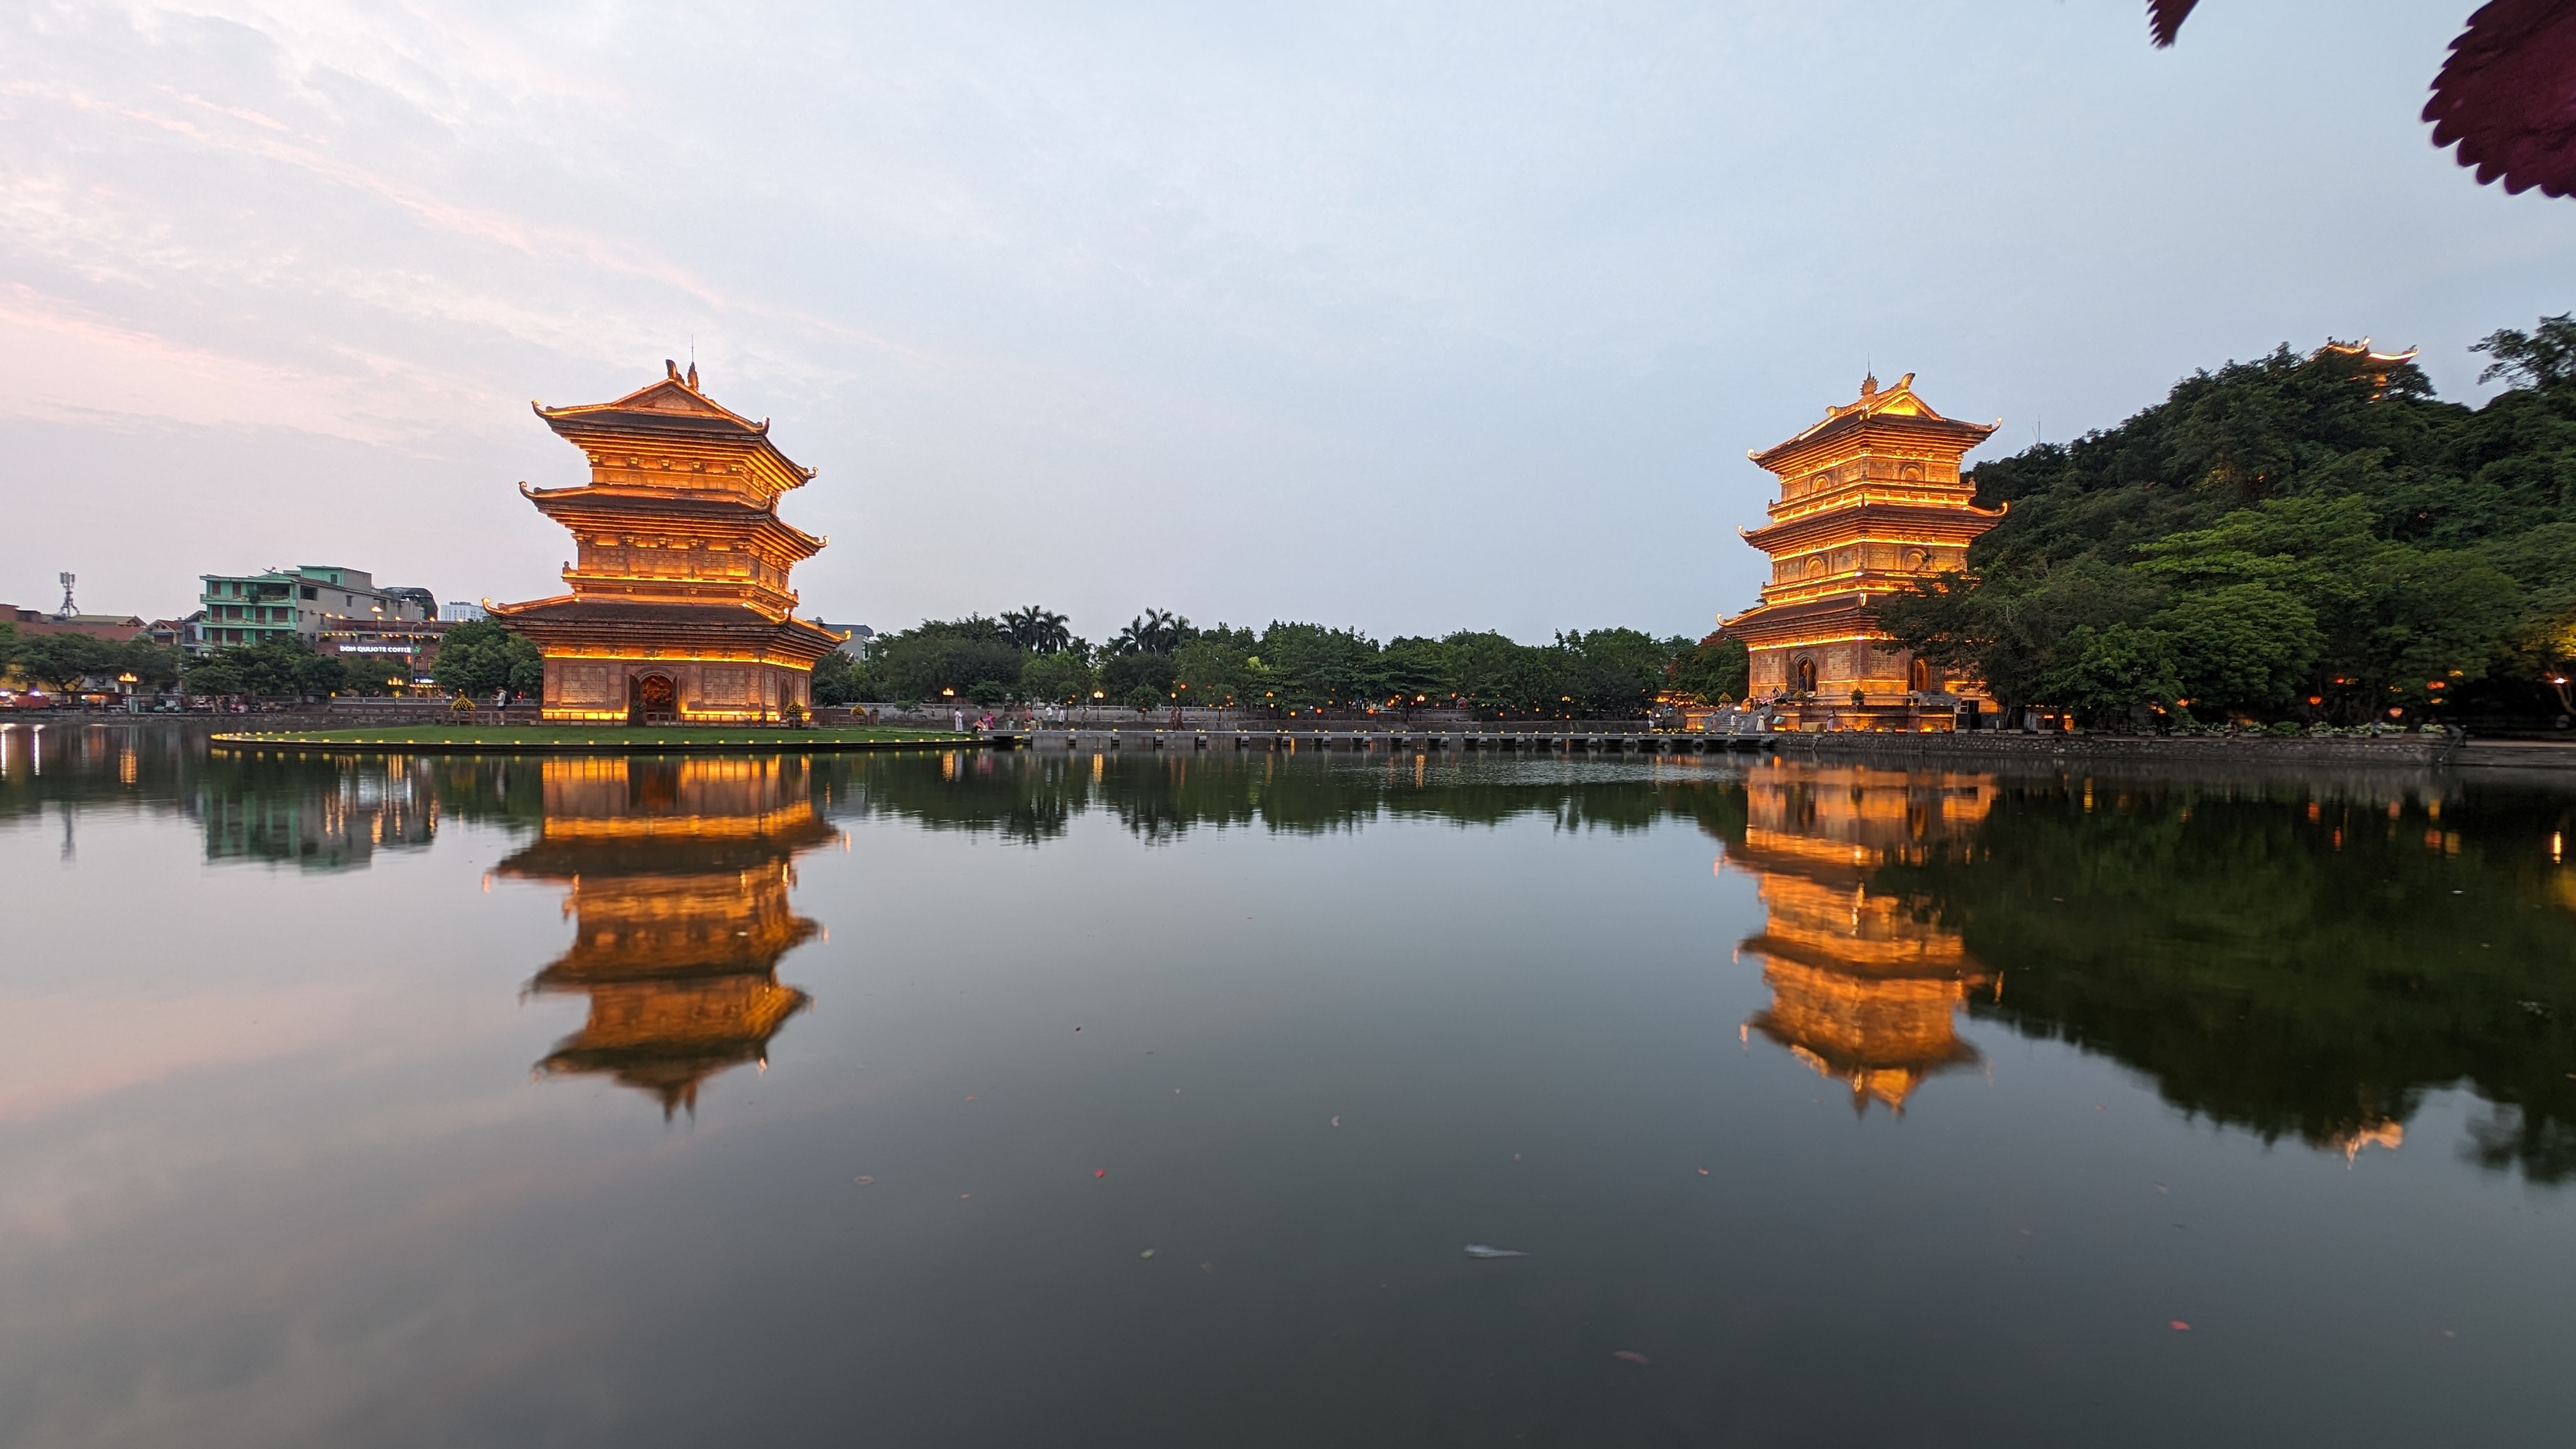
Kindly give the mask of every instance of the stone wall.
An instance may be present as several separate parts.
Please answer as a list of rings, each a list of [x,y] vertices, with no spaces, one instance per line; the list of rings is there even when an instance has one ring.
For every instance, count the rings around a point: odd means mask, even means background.
[[[1845,731],[1781,735],[1779,746],[1783,758],[1898,759],[2000,760],[2106,759],[2243,763],[2294,762],[2372,763],[2416,767],[2450,763],[2459,747],[2437,735],[2293,737],[2230,735],[2133,736],[2097,734],[2029,734],[2005,731],[1915,734],[1896,732]]]

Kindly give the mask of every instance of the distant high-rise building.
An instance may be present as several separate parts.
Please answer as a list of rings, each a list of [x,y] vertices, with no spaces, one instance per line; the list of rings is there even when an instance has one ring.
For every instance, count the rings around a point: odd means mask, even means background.
[[[481,604],[469,601],[449,601],[438,608],[438,619],[447,622],[475,622],[487,619],[487,612]]]

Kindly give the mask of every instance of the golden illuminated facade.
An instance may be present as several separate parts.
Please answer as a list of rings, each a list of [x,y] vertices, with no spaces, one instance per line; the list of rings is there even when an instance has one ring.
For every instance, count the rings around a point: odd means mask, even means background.
[[[1748,778],[1748,823],[1740,846],[1730,848],[1724,861],[1757,876],[1766,913],[1764,929],[1740,943],[1739,953],[1759,959],[1774,1001],[1745,1024],[1785,1047],[1818,1073],[1848,1085],[1856,1112],[1874,1100],[1899,1111],[1923,1078],[1980,1060],[1977,1050],[1955,1034],[1955,1013],[1970,990],[1991,986],[1996,979],[1970,958],[1958,933],[1919,914],[1913,903],[1870,885],[1881,866],[1914,859],[1981,821],[1993,801],[1991,777],[1923,776],[1869,769],[1767,766]]]
[[[1913,392],[1909,373],[1891,389],[1865,378],[1857,402],[1829,409],[1825,419],[1784,443],[1748,456],[1779,479],[1780,497],[1768,507],[1769,523],[1741,534],[1772,558],[1771,577],[1757,606],[1720,624],[1750,650],[1750,696],[1772,701],[1797,728],[1949,729],[1960,701],[1985,698],[1978,682],[1936,669],[1905,651],[1884,651],[1871,602],[1941,572],[1964,570],[1968,545],[2004,515],[1974,506],[1974,485],[1961,477],[1961,459],[1995,429],[1939,416]]]
[[[543,762],[543,825],[538,840],[499,865],[500,875],[564,883],[564,911],[577,922],[573,944],[529,983],[532,994],[582,994],[589,1002],[588,1020],[540,1064],[546,1074],[600,1074],[655,1096],[667,1115],[694,1106],[703,1080],[734,1065],[766,1060],[769,1041],[810,998],[776,978],[779,958],[820,930],[790,907],[794,856],[835,837],[816,811],[799,761],[778,758],[564,759]]]
[[[795,618],[789,571],[827,543],[780,520],[778,498],[814,477],[770,442],[767,421],[753,423],[714,403],[698,390],[696,369],[666,363],[666,378],[610,403],[558,408],[532,405],[552,429],[584,452],[592,479],[582,487],[521,490],[542,512],[571,531],[578,554],[563,572],[571,594],[490,609],[493,617],[534,642],[544,657],[543,717],[546,721],[737,724],[777,721],[810,706],[811,669],[840,644],[843,636]]]

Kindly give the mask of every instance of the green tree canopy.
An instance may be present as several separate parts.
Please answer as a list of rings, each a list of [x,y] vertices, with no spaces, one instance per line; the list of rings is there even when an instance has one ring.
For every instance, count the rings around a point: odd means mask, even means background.
[[[182,685],[192,695],[245,695],[261,697],[324,697],[347,689],[348,669],[338,657],[318,654],[299,641],[225,647],[187,664]]]
[[[533,643],[493,619],[457,623],[443,635],[431,676],[441,688],[480,699],[504,689],[517,696],[540,696],[543,691],[543,658]]]
[[[2203,715],[2368,721],[2435,708],[2521,718],[2566,710],[2551,684],[2576,656],[2576,323],[2557,316],[2530,333],[2502,330],[2479,346],[2499,359],[2490,372],[2524,383],[2475,410],[2438,401],[2418,368],[2337,343],[2300,357],[2287,350],[2183,379],[2165,400],[2113,428],[1977,466],[1979,501],[2011,511],[1970,550],[1970,572],[1934,578],[1879,604],[1881,626],[1934,665],[1973,670],[2008,708],[2051,703],[2106,717],[2186,698]]]

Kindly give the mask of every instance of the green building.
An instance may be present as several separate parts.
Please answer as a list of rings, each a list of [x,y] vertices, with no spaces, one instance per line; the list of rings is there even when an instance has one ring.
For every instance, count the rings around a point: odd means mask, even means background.
[[[377,587],[368,572],[339,567],[309,565],[248,575],[202,575],[201,615],[190,652],[202,655],[224,647],[299,640],[312,647],[327,633],[337,634],[378,625],[424,622],[436,618],[436,599],[423,589]]]

